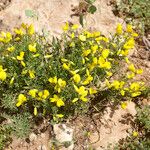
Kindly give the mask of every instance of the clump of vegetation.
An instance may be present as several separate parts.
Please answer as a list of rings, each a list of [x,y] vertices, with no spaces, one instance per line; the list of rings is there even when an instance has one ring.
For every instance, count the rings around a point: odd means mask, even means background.
[[[128,25],[126,31],[123,31],[121,24],[118,24],[116,30],[116,34],[109,38],[104,36],[99,32],[90,32],[86,30],[78,31],[78,25],[69,25],[67,22],[63,27],[64,32],[60,40],[54,37],[49,43],[45,37],[35,33],[33,25],[22,24],[20,28],[15,28],[13,35],[9,32],[1,32],[0,37],[0,93],[2,93],[0,96],[0,108],[3,112],[0,116],[2,119],[2,124],[8,117],[11,121],[10,125],[11,133],[16,132],[17,137],[21,137],[30,130],[29,125],[30,121],[34,117],[41,115],[45,116],[48,115],[56,122],[75,114],[88,111],[89,107],[92,107],[92,99],[99,93],[105,92],[106,93],[105,97],[110,96],[114,97],[114,100],[122,104],[122,100],[134,98],[142,94],[145,89],[144,83],[132,80],[136,75],[142,73],[142,69],[135,67],[127,58],[128,54],[133,47],[134,49],[135,42],[134,38],[138,36],[133,30],[131,25]],[[118,73],[120,62],[125,63],[128,69],[127,73],[121,75],[116,79],[113,77]]]
[[[134,22],[132,23],[136,26],[136,30],[139,31],[140,35],[142,33],[146,35],[148,35],[150,30],[150,5],[149,0],[122,0],[116,5],[116,9],[115,12],[116,10],[120,13],[124,15],[122,16],[125,16],[125,20],[128,22]]]

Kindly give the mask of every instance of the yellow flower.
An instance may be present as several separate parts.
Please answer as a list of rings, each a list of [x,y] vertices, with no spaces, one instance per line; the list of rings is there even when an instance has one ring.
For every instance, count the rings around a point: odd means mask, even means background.
[[[132,97],[136,97],[142,94],[140,93],[142,92],[139,91],[131,93],[131,95]]]
[[[37,97],[36,96],[36,93],[39,91],[36,89],[32,89],[30,90],[29,90],[28,94],[33,98]]]
[[[24,54],[26,54],[22,51],[21,51],[19,56],[17,56],[17,60],[18,60],[22,61],[24,58]]]
[[[89,91],[90,95],[98,93],[97,92],[97,90],[91,87],[90,87]]]
[[[35,72],[36,71],[32,70],[27,71],[29,72],[29,75],[31,79],[35,78]]]
[[[45,99],[50,95],[48,90],[44,90],[43,93],[43,94],[42,98]]]
[[[37,111],[37,107],[34,107],[34,115],[36,116],[38,112]]]
[[[69,70],[70,69],[70,65],[68,65],[65,63],[63,63],[63,67],[65,70]]]
[[[79,74],[76,74],[73,76],[73,80],[77,83],[79,83],[81,80],[81,78]]]
[[[101,33],[97,31],[93,32],[94,37],[99,37]]]
[[[135,75],[135,73],[131,72],[133,73],[128,73],[127,76],[128,79],[132,79]]]
[[[29,44],[28,47],[29,51],[34,52],[38,51],[36,49],[36,43],[33,44]]]
[[[86,85],[90,83],[93,79],[93,78],[90,74],[82,83],[82,85]]]
[[[95,54],[98,49],[98,45],[95,45],[91,46],[92,53]]]
[[[134,82],[130,85],[130,89],[133,91],[138,91],[140,88],[140,84],[138,82]]]
[[[47,80],[51,83],[56,84],[57,82],[57,77],[55,76],[54,78],[50,78]]]
[[[21,28],[19,29],[14,29],[14,31],[17,35],[21,35],[21,37],[24,33],[22,29]]]
[[[132,25],[128,24],[127,27],[126,31],[129,33],[132,33],[133,32]]]
[[[87,96],[88,92],[85,88],[84,86],[80,86],[79,88],[75,85],[74,84],[75,91],[80,95],[84,97]]]
[[[63,88],[66,86],[66,81],[61,79],[60,77],[58,80],[58,85]]]
[[[125,91],[123,90],[120,91],[120,92],[123,97],[125,95]]]
[[[72,103],[74,103],[78,101],[80,99],[78,98],[74,98],[72,101]]]
[[[89,48],[88,50],[84,50],[83,52],[83,56],[88,56],[91,52],[91,50]]]
[[[54,94],[53,97],[54,98],[50,98],[50,102],[55,102],[58,108],[59,107],[64,106],[65,105],[62,99],[58,97],[58,96]]]
[[[119,36],[120,35],[123,33],[122,25],[120,23],[117,25],[116,32]]]
[[[25,67],[27,65],[23,62],[25,61],[21,61],[22,66]]]
[[[27,99],[25,95],[23,94],[19,94],[18,99],[18,101],[16,105],[18,107],[22,105],[23,103],[27,101]]]
[[[78,24],[74,24],[71,28],[71,29],[75,30],[79,28],[79,25]]]
[[[113,73],[108,71],[106,71],[107,76],[110,77],[114,74]]]
[[[103,59],[104,57],[106,59],[108,56],[110,52],[110,50],[108,49],[104,49],[102,52]]]
[[[35,30],[33,24],[31,24],[28,28],[28,33],[29,35],[33,35],[35,32]]]
[[[15,78],[13,76],[10,81],[10,85],[13,84]]]
[[[111,63],[107,61],[106,62],[104,58],[100,56],[98,60],[99,67],[102,68],[110,69],[111,67]]]
[[[135,131],[131,134],[135,137],[139,136],[138,135],[138,132],[136,131]]]
[[[15,49],[15,47],[13,46],[9,47],[6,49],[10,52],[13,52]]]
[[[65,31],[69,30],[69,23],[67,21],[66,23],[63,27],[64,32]]]
[[[5,71],[1,65],[0,66],[0,80],[4,81],[6,79],[7,75]]]
[[[121,108],[124,109],[128,108],[127,107],[127,102],[122,102],[121,104]]]
[[[136,71],[134,64],[130,64],[128,67],[129,70],[133,72],[137,72]]]
[[[79,39],[84,42],[85,40],[86,42],[86,36],[82,35],[79,35]]]
[[[56,117],[61,118],[65,117],[64,116],[63,114],[56,114]]]
[[[134,48],[135,43],[134,38],[131,38],[128,40],[127,41],[123,46],[124,49],[130,49]]]
[[[142,74],[143,73],[143,69],[137,69],[136,72],[138,74]]]
[[[0,42],[8,43],[12,38],[12,36],[10,32],[4,33],[6,32],[1,32],[0,38]]]

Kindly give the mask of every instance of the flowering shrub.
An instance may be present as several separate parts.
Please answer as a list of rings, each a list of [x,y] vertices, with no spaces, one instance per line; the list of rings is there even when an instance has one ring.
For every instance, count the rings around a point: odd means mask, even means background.
[[[44,36],[41,36],[35,33],[33,25],[22,24],[20,28],[14,29],[14,34],[7,32],[1,32],[0,37],[0,94],[0,101],[4,101],[8,96],[13,98],[12,100],[18,108],[19,110],[32,112],[35,116],[39,113],[45,114],[50,113],[55,120],[64,116],[66,117],[75,112],[89,107],[93,98],[94,98],[96,94],[106,90],[110,91],[122,99],[124,97],[135,97],[140,95],[144,89],[144,83],[140,82],[135,82],[132,80],[136,74],[141,74],[142,70],[137,68],[129,61],[127,57],[131,49],[133,49],[135,44],[134,38],[138,36],[133,30],[131,25],[127,25],[126,31],[123,31],[122,26],[118,24],[115,35],[109,38],[105,37],[98,32],[90,32],[85,30],[79,31],[78,25],[70,26],[67,22],[63,27],[64,32],[60,40],[54,37],[52,41],[48,43]],[[128,72],[123,74],[118,80],[113,77],[118,73],[118,68],[121,61],[126,63],[128,67]]]

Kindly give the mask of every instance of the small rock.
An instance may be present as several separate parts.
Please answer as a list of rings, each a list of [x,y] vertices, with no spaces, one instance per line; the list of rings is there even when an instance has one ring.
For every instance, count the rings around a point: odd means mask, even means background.
[[[29,140],[32,142],[36,140],[37,139],[37,135],[35,133],[31,133],[29,136]]]
[[[54,127],[54,133],[56,136],[56,140],[61,143],[63,143],[67,142],[68,143],[69,141],[69,146],[66,148],[61,148],[64,150],[73,150],[74,146],[73,141],[73,129],[68,127],[64,124],[55,124]]]
[[[39,150],[47,150],[46,146],[45,145],[41,145],[36,149]]]

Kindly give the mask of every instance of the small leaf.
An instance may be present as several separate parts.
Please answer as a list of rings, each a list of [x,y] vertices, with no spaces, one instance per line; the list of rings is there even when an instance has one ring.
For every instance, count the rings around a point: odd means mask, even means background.
[[[89,7],[88,12],[92,14],[94,14],[96,12],[97,8],[93,5]]]
[[[97,0],[86,0],[87,3],[92,4]]]
[[[34,17],[35,14],[34,13],[32,10],[25,10],[25,15],[28,17]]]
[[[79,17],[79,21],[83,28],[84,25],[83,22],[83,15],[82,13]]]

